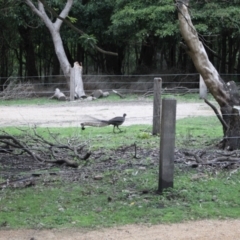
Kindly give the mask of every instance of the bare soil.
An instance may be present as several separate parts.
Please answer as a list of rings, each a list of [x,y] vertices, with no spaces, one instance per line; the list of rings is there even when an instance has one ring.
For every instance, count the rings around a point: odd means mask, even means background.
[[[99,240],[103,239],[110,240],[127,239],[131,240],[136,239],[136,240],[177,239],[202,239],[216,239],[223,240],[227,239],[231,240],[240,239],[240,220],[205,220],[175,224],[163,224],[150,226],[144,225],[130,225],[111,228],[89,230],[83,229],[63,229],[59,230],[55,229],[49,230],[24,229],[14,230],[0,230],[0,240],[4,240],[9,239],[14,240],[33,239],[70,240],[74,239],[85,240]],[[85,102],[63,103],[59,105],[29,106],[17,106],[12,107],[0,106],[0,126],[25,126],[29,125],[46,126],[80,126],[86,115],[106,119],[125,113],[128,115],[124,125],[141,124],[151,124],[153,111],[152,106],[152,102],[148,101],[140,102],[127,102],[109,103]],[[182,118],[192,116],[207,116],[214,115],[211,109],[204,104],[194,103],[177,104],[177,118]]]
[[[145,225],[131,225],[111,228],[92,230],[81,229],[41,230],[4,230],[0,231],[0,240],[31,240],[29,239],[41,240],[111,240],[185,240],[235,240],[239,239],[240,233],[240,220],[232,220],[218,221],[206,220],[204,221],[199,221],[176,224],[165,224],[149,226]]]
[[[0,106],[0,126],[26,126],[31,125],[52,127],[53,126],[80,126],[80,124],[88,115],[102,119],[108,119],[117,116],[122,116],[125,112],[127,115],[124,125],[141,124],[152,124],[153,106],[152,101],[142,100],[141,101],[123,102],[104,102],[104,103],[95,101],[93,102],[66,102],[57,105],[53,104],[38,106]],[[207,116],[214,115],[213,111],[204,103],[181,103],[177,105],[177,118],[183,118],[191,116]]]

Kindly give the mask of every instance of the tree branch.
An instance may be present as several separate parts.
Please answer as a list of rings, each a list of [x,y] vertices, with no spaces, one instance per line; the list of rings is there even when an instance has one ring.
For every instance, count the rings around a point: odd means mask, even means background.
[[[62,17],[61,14],[59,15],[53,10],[55,9],[53,9],[46,4],[45,0],[39,0],[55,17],[61,20],[71,28],[75,31],[82,35],[85,34],[84,32],[76,27],[69,21]],[[110,52],[111,51],[106,51],[102,49],[96,45],[94,45],[94,48],[98,51],[104,54],[112,55],[114,56],[118,56],[118,53]],[[25,0],[28,1],[30,0]]]
[[[206,99],[204,98],[205,103],[206,103],[212,108],[215,113],[217,117],[221,123],[224,129],[224,133],[228,128],[228,125],[227,124],[222,117],[215,106]]]
[[[72,161],[72,159],[84,160],[86,161],[91,155],[91,151],[85,151],[86,144],[80,143],[78,138],[67,139],[67,143],[62,143],[52,135],[54,134],[49,133],[51,138],[46,139],[42,136],[37,133],[36,129],[33,128],[32,131],[28,131],[22,130],[23,133],[21,137],[15,137],[10,135],[4,131],[0,131],[4,134],[0,136],[0,153],[17,156],[21,154],[26,154],[32,157],[35,161],[39,161],[48,163],[59,164],[66,164],[66,166],[77,168],[79,164],[75,161]],[[54,141],[47,140],[52,138]]]

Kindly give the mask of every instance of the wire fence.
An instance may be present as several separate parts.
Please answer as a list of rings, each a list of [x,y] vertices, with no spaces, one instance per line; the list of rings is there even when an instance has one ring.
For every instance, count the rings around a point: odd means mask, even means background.
[[[199,73],[194,73],[190,74],[165,74],[143,75],[83,75],[83,79],[84,89],[87,94],[91,94],[94,90],[99,89],[105,91],[118,90],[125,94],[142,94],[153,91],[154,78],[161,77],[162,81],[163,90],[166,92],[170,92],[172,91],[181,93],[182,92],[187,92],[187,88],[191,92],[198,92],[199,84]],[[0,92],[7,88],[10,83],[21,83],[23,87],[22,91],[24,91],[24,86],[26,87],[25,91],[27,91],[29,96],[36,96],[40,97],[53,95],[56,88],[59,88],[65,95],[69,96],[70,94],[68,83],[63,75],[59,75],[55,76],[51,75],[52,76],[42,76],[22,77],[18,77],[0,78]],[[237,83],[240,81],[240,74],[221,74],[220,76],[227,82],[233,80]],[[17,93],[21,93],[19,89]],[[31,84],[32,88],[29,87]]]
[[[97,117],[101,119],[107,119],[127,113],[127,117],[123,127],[138,124],[144,124],[148,125],[147,129],[151,132],[151,128],[153,120],[153,99],[147,97],[149,93],[153,92],[154,84],[154,78],[158,77],[162,78],[162,93],[180,94],[195,93],[199,93],[199,74],[176,74],[142,75],[121,76],[105,75],[84,75],[83,78],[85,93],[90,94],[97,89],[101,89],[104,91],[108,91],[112,94],[113,89],[123,94],[136,94],[136,98],[127,99],[120,99],[116,102],[109,102],[109,100],[94,101],[80,100],[72,102],[61,102],[61,106],[57,105],[46,106],[15,106],[8,107],[4,106],[0,106],[1,114],[0,123],[0,127],[13,126],[66,127],[73,127],[78,129],[81,134],[81,122],[85,121],[86,116]],[[177,121],[183,125],[187,124],[185,132],[177,131],[176,140],[178,142],[186,141],[190,145],[194,145],[197,141],[208,142],[216,141],[215,136],[211,138],[211,133],[207,134],[204,130],[207,126],[211,126],[213,136],[215,132],[219,132],[219,140],[222,136],[221,129],[221,125],[212,109],[202,101],[196,95],[194,100],[187,103],[177,102]],[[55,88],[60,88],[66,95],[70,94],[64,76],[43,76],[45,77],[18,78],[16,77],[6,78],[4,83],[0,87],[4,90],[11,81],[21,82],[25,86],[24,84],[30,84],[34,87],[29,89],[30,97],[48,97],[53,95]],[[239,79],[240,74],[221,74],[222,78],[227,81]],[[181,120],[188,118],[189,121]],[[199,136],[197,139],[192,136]],[[212,117],[210,121],[207,117]]]
[[[57,104],[35,105],[0,106],[1,117],[0,120],[0,126],[4,128],[8,126],[21,127],[70,127],[74,129],[72,134],[85,135],[90,136],[92,131],[94,131],[94,127],[88,127],[83,132],[81,128],[81,123],[91,121],[91,117],[97,118],[103,120],[108,120],[116,116],[121,116],[125,113],[127,114],[126,119],[122,126],[120,128],[124,131],[133,125],[142,125],[142,131],[151,134],[153,121],[153,102],[152,98],[141,98],[134,100],[130,100],[126,99],[110,102],[104,100],[88,102],[84,100],[80,101],[68,102]],[[200,141],[204,143],[214,141],[216,137],[216,132],[220,132],[219,139],[222,137],[221,125],[214,113],[208,106],[196,98],[196,102],[190,102],[186,103],[182,102],[177,102],[177,127],[176,142],[178,143],[185,142],[189,146],[195,145]],[[110,127],[105,127],[109,129],[109,133],[112,132],[112,126]],[[212,132],[206,132],[206,125]],[[141,141],[141,132],[139,138],[137,140]]]

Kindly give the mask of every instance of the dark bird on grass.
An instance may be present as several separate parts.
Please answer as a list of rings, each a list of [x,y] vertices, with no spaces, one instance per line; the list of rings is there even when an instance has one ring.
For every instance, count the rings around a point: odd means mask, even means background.
[[[121,131],[122,130],[118,127],[123,124],[125,120],[126,115],[125,112],[121,118],[121,116],[115,117],[109,120],[103,120],[91,117],[90,118],[94,121],[81,123],[82,130],[84,130],[86,125],[91,126],[95,126],[100,127],[109,125],[113,125],[113,131],[115,134],[115,126],[119,131],[120,133]]]

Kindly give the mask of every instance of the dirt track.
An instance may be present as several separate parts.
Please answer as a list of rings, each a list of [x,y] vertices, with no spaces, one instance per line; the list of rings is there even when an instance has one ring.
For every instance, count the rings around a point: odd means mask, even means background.
[[[107,229],[102,229],[90,231],[76,229],[48,230],[20,230],[0,231],[0,240],[49,240],[235,240],[240,239],[240,220],[222,221],[213,221],[207,220],[205,221],[200,221],[177,224],[172,224],[170,225],[166,224],[150,226],[142,225],[132,225]]]
[[[69,102],[58,105],[30,106],[0,106],[0,126],[25,126],[34,124],[38,126],[79,126],[81,122],[85,119],[87,115],[103,119],[107,119],[127,113],[127,117],[124,125],[141,124],[152,124],[153,108],[153,103],[150,101],[134,101],[130,102],[115,102],[111,103],[107,102],[106,103],[94,102]],[[181,103],[177,105],[177,119],[192,116],[207,116],[214,115],[213,111],[205,103]]]

